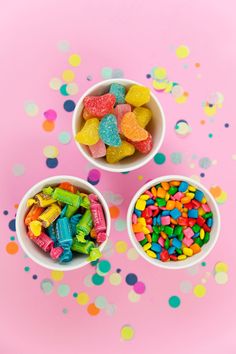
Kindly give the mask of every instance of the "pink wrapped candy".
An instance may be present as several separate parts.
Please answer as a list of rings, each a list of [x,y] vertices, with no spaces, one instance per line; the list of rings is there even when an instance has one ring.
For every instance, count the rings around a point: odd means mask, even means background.
[[[90,204],[91,202],[90,209],[92,214],[92,218],[97,237],[96,238],[97,242],[100,243],[104,242],[106,239],[106,223],[102,207],[98,200],[98,197],[94,194],[90,194],[89,196]]]

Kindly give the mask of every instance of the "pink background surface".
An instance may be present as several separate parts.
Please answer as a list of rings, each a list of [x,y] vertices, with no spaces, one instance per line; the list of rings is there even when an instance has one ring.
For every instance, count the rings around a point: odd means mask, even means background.
[[[235,122],[233,115],[235,104],[234,74],[236,57],[235,39],[235,7],[233,1],[218,2],[214,1],[115,1],[26,1],[20,2],[7,1],[2,7],[0,18],[1,48],[1,159],[0,208],[1,216],[0,259],[0,312],[1,316],[0,333],[0,352],[5,354],[74,353],[131,353],[140,354],[146,351],[173,353],[236,353],[235,324],[236,307],[234,231],[232,220],[234,216],[236,192],[233,186],[236,177],[235,162],[232,157],[235,153]],[[72,174],[86,179],[91,168],[78,152],[74,143],[63,145],[58,142],[58,134],[62,131],[71,131],[72,114],[63,110],[64,95],[50,89],[49,82],[52,77],[60,77],[63,70],[69,68],[68,58],[71,53],[78,53],[82,59],[81,65],[74,69],[79,89],[78,95],[71,98],[76,101],[89,86],[102,79],[101,72],[102,67],[121,68],[125,77],[139,81],[151,88],[151,80],[145,77],[154,66],[164,66],[167,70],[170,80],[179,82],[189,93],[189,100],[184,104],[177,104],[170,94],[157,94],[166,114],[167,132],[161,151],[166,157],[166,162],[159,166],[153,161],[143,168],[127,175],[115,175],[101,171],[101,179],[97,186],[102,193],[110,191],[123,197],[124,201],[119,207],[121,211],[119,219],[124,220],[129,202],[135,191],[148,179],[171,173],[199,176],[202,171],[206,175],[200,180],[208,188],[217,185],[229,195],[227,201],[220,206],[222,225],[220,239],[212,253],[206,260],[206,267],[200,265],[193,270],[176,272],[157,269],[140,258],[135,261],[128,260],[126,253],[118,254],[115,250],[116,241],[123,240],[131,247],[126,230],[118,231],[113,221],[111,239],[114,251],[109,258],[113,272],[121,268],[122,284],[117,287],[110,284],[107,277],[103,286],[85,287],[84,278],[89,274],[94,274],[94,269],[89,266],[81,270],[65,274],[61,282],[70,286],[70,294],[65,297],[58,297],[57,288],[60,283],[55,282],[53,292],[46,296],[40,289],[40,282],[46,278],[52,278],[50,272],[33,263],[20,249],[14,256],[6,253],[6,245],[15,234],[8,229],[8,224],[15,214],[14,204],[18,203],[29,187],[41,179],[58,174]],[[116,305],[116,312],[111,316],[102,310],[98,316],[93,317],[88,314],[85,307],[78,304],[71,294],[86,290],[92,302],[97,295],[104,295],[109,302]],[[212,121],[205,117],[201,103],[216,91],[222,92],[225,98],[223,105]],[[146,290],[137,303],[130,302],[127,297],[130,288],[125,282],[125,275],[131,272],[137,274],[139,279],[145,283]],[[186,295],[180,291],[181,281],[189,281],[194,286],[200,283],[206,272],[211,272],[206,284],[207,294],[202,298],[197,298],[192,291]],[[213,268],[218,261],[225,261],[229,266],[229,282],[222,286],[215,283]],[[43,149],[47,145],[55,145],[59,148],[58,165],[54,170],[46,167]],[[43,112],[50,108],[56,109],[58,116],[55,129],[49,134],[42,129]],[[174,131],[175,123],[180,119],[186,119],[193,130],[188,137],[180,138]],[[136,333],[130,342],[120,339],[120,330],[125,323],[131,325]],[[28,117],[23,108],[26,101],[36,102],[40,113],[35,117]],[[183,43],[191,50],[189,57],[181,61],[175,56],[175,48]],[[173,295],[181,297],[181,305],[175,310],[168,305],[168,298]],[[206,171],[200,168],[198,162],[204,156],[215,162]],[[16,176],[12,172],[15,164],[22,164],[26,170],[22,176]],[[68,52],[58,51],[58,42],[65,39],[71,46]],[[183,159],[181,164],[174,164],[169,156],[174,152],[180,152]],[[25,265],[31,267],[28,274],[24,270]],[[37,274],[38,280],[32,280],[32,274]],[[197,62],[202,65],[198,69],[193,65]],[[85,80],[88,75],[92,75],[92,81]],[[3,215],[3,210],[9,210],[9,215]],[[68,310],[67,314],[61,313],[64,308]],[[202,119],[207,122],[203,125],[199,124]],[[208,136],[209,132],[213,134],[212,140]],[[223,126],[229,122],[229,129]]]

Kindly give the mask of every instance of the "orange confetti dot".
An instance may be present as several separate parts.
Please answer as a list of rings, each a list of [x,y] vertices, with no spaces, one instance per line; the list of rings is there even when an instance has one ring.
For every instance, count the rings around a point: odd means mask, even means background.
[[[119,208],[116,206],[112,206],[110,207],[109,207],[111,218],[115,219],[116,218],[119,216],[120,212]]]
[[[55,127],[55,123],[53,121],[45,120],[42,125],[42,127],[45,131],[49,132],[53,131]]]
[[[17,243],[15,242],[10,242],[6,245],[6,249],[7,253],[8,253],[12,255],[17,253],[19,249],[19,247]]]
[[[184,92],[183,96],[184,95],[186,98],[187,96],[188,98],[189,94],[188,92]]]
[[[92,316],[95,316],[99,314],[100,310],[99,307],[98,309],[94,303],[92,303],[88,305],[87,309],[88,313]]]
[[[19,204],[15,204],[14,207],[16,210],[18,208]]]
[[[200,63],[195,63],[195,67],[198,68],[200,67]]]
[[[218,186],[214,186],[216,187],[211,187],[210,189],[210,193],[216,198],[220,196],[222,192],[222,189]]]
[[[206,124],[205,123],[205,120],[201,120],[200,123],[202,125]]]

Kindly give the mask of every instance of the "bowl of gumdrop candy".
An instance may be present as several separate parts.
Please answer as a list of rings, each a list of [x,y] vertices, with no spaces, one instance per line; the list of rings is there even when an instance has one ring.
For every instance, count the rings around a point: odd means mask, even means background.
[[[158,267],[170,269],[180,269],[190,267],[201,261],[211,252],[215,245],[219,236],[220,226],[220,216],[217,204],[213,197],[203,185],[193,179],[182,176],[172,175],[160,177],[150,181],[140,188],[134,196],[129,206],[127,217],[127,225],[129,236],[136,250],[145,260]]]
[[[64,271],[78,269],[100,258],[109,236],[110,230],[110,215],[108,207],[103,197],[96,188],[80,178],[69,176],[55,176],[43,180],[36,184],[26,192],[19,205],[16,218],[16,232],[21,246],[26,254],[37,263],[49,269]]]
[[[74,111],[72,127],[77,147],[85,158],[94,165],[102,169],[112,172],[127,172],[141,167],[150,161],[159,150],[164,138],[165,132],[165,119],[163,110],[156,96],[146,87],[141,84],[131,80],[125,79],[113,79],[100,82],[88,89],[82,96],[78,102]]]

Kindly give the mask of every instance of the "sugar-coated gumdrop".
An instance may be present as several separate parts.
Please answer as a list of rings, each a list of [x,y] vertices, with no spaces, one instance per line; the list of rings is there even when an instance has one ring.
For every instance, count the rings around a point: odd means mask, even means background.
[[[142,106],[150,101],[150,92],[149,88],[143,86],[137,85],[132,85],[129,89],[125,97],[125,101],[130,104],[136,107]]]
[[[140,152],[144,154],[146,154],[150,152],[153,146],[153,141],[152,136],[149,132],[148,135],[147,139],[146,139],[142,141],[136,142],[132,142],[132,143],[136,149]]]
[[[82,115],[85,120],[87,120],[91,118],[93,118],[95,117],[91,114],[84,108],[83,111]]]
[[[116,98],[116,104],[120,104],[125,103],[125,98],[126,90],[125,86],[122,85],[117,83],[112,83],[110,87],[109,93],[113,94]]]
[[[110,146],[120,146],[121,144],[121,140],[118,131],[117,122],[116,117],[112,114],[108,114],[104,116],[100,122],[99,127],[99,135],[101,139],[106,144]]]
[[[96,144],[99,140],[98,127],[99,129],[99,120],[96,118],[91,118],[86,121],[82,129],[77,133],[76,138],[77,141],[82,144],[88,145],[92,145]]]
[[[86,111],[88,112],[95,117],[100,117],[100,118],[107,114],[112,112],[114,105],[116,101],[116,97],[112,94],[108,93],[101,96],[89,96],[85,97],[83,101]]]
[[[98,158],[102,157],[106,155],[106,147],[104,143],[100,138],[99,140],[96,144],[89,146],[89,149],[91,154],[93,158]]]
[[[148,135],[148,132],[139,125],[136,118],[135,114],[132,112],[127,112],[123,117],[121,121],[121,130],[125,137],[132,141],[133,142],[141,141],[147,139]]]
[[[126,141],[122,141],[120,146],[118,147],[109,147],[107,148],[106,157],[107,162],[111,164],[115,163],[121,160],[126,157],[130,156],[134,154],[135,150],[134,146]]]
[[[114,113],[117,119],[118,129],[119,133],[123,133],[121,131],[120,123],[121,125],[121,120],[123,117],[125,113],[131,112],[131,106],[128,104],[119,104],[115,107],[114,112]]]
[[[137,121],[138,121],[139,125],[143,128],[145,128],[148,124],[150,121],[152,117],[152,114],[151,110],[145,107],[137,107],[132,111],[135,113]]]

